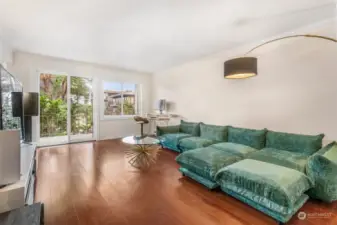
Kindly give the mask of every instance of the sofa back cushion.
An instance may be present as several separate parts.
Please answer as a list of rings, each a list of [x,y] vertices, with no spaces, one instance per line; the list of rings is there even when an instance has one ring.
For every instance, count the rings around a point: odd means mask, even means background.
[[[191,122],[187,122],[183,120],[181,120],[180,128],[180,132],[183,133],[189,134],[193,136],[199,136],[200,134],[200,123]]]
[[[324,137],[324,134],[314,135],[306,135],[286,133],[270,131],[268,131],[267,134],[266,143],[266,147],[268,148],[272,148],[289,151],[294,152],[304,153],[305,154],[310,155],[322,148],[322,141]]]
[[[260,130],[242,128],[230,127],[232,126],[228,127],[228,142],[236,143],[245,145],[257,149],[261,149],[265,147],[265,136],[267,131],[266,129]]]
[[[336,201],[337,199],[337,183],[336,175],[337,171],[337,142],[333,142],[321,149],[310,157],[307,163],[306,172],[309,178],[313,179],[315,186],[307,193],[310,197],[322,200],[328,202]]]
[[[212,125],[201,123],[200,126],[200,137],[214,141],[221,142],[226,142],[227,140],[227,128],[226,126],[222,126]]]

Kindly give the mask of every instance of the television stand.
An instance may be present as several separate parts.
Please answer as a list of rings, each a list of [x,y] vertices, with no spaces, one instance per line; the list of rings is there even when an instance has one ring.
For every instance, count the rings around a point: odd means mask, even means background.
[[[20,174],[21,172],[20,180],[12,184],[6,186],[0,189],[0,213],[12,210],[27,205],[33,204],[34,200],[34,194],[36,166],[36,162],[35,158],[36,154],[36,144],[26,144],[22,143],[20,150]]]

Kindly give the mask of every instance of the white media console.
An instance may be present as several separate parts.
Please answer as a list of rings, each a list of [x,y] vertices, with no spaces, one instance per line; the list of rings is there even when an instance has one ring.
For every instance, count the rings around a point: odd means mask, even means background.
[[[36,163],[35,157],[36,155],[36,144],[21,144],[20,153],[20,180],[12,184],[6,186],[0,189],[0,213],[12,210],[23,206],[27,204],[33,204],[34,198],[35,181]]]

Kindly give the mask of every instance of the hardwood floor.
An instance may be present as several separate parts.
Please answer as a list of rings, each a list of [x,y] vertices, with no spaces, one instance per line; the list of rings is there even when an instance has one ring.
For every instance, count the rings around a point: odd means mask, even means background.
[[[174,159],[177,154],[165,149],[160,152],[157,163],[147,172],[140,172],[129,165],[125,158],[124,151],[127,147],[118,140],[111,140],[92,143],[75,144],[39,149],[37,155],[38,166],[37,171],[36,196],[35,201],[45,203],[45,225],[52,225],[153,225],[246,225],[250,224],[261,225],[270,225],[277,224],[276,221],[239,201],[219,191],[210,191],[201,185],[190,179],[182,176],[178,171],[178,166]],[[337,203],[331,204],[310,201],[300,210],[309,213],[307,219],[299,220],[296,215],[288,224],[293,225],[317,224],[328,225],[337,224]],[[326,218],[319,218],[322,214]]]

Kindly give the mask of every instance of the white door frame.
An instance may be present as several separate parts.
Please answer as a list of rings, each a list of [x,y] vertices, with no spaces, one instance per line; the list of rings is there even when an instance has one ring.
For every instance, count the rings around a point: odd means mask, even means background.
[[[95,101],[97,101],[96,91],[97,87],[97,86],[95,81],[97,80],[92,77],[84,76],[72,76],[65,72],[61,72],[46,70],[37,70],[37,91],[40,95],[40,75],[44,73],[47,74],[51,74],[65,76],[67,77],[67,137],[68,143],[73,143],[77,142],[90,141],[97,140],[98,134],[98,124],[99,120],[97,117],[98,114],[96,105]],[[78,140],[71,140],[71,95],[70,97],[71,84],[70,86],[71,77],[77,77],[90,79],[92,80],[92,84],[93,104],[93,133],[92,138],[88,139]],[[37,123],[36,132],[37,142],[39,142],[40,138],[40,102],[39,100],[38,106],[39,114],[37,117]],[[67,144],[65,143],[55,143],[58,144]]]

